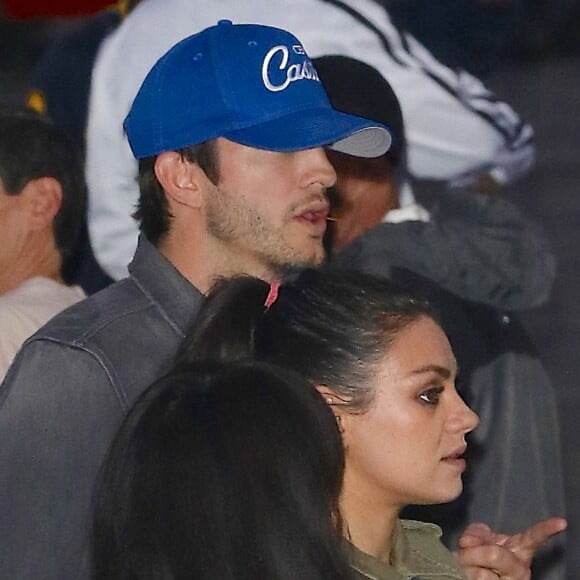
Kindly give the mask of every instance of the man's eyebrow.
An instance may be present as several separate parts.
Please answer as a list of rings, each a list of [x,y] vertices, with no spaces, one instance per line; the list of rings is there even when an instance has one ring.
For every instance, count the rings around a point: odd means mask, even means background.
[[[452,375],[451,371],[449,368],[434,364],[429,364],[431,365],[426,365],[417,369],[413,370],[411,374],[414,375],[429,373],[435,373],[439,375],[444,379],[449,379]]]

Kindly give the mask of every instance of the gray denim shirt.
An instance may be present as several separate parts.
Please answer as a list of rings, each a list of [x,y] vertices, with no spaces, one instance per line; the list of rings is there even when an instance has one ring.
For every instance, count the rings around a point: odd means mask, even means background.
[[[90,577],[90,532],[92,492],[102,459],[127,410],[140,393],[168,368],[191,320],[199,308],[202,296],[146,239],[141,239],[127,278],[73,306],[54,318],[25,343],[0,388],[0,579],[31,579],[80,580]]]

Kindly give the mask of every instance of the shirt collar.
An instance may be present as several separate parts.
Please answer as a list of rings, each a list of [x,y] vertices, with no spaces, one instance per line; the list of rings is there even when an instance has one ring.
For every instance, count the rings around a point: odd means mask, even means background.
[[[129,266],[129,274],[141,289],[156,304],[170,324],[175,327],[178,332],[184,335],[203,298],[199,290],[180,274],[170,261],[161,254],[158,249],[141,234],[139,238],[137,249],[133,259]]]

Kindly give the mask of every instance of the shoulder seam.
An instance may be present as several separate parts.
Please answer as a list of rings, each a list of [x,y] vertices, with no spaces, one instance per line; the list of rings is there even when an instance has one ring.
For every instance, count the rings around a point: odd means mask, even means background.
[[[129,404],[126,395],[120,386],[116,375],[113,371],[109,361],[102,350],[93,345],[92,349],[83,343],[76,341],[66,341],[53,337],[39,335],[36,335],[26,340],[23,346],[36,342],[48,342],[62,346],[82,351],[92,357],[104,371],[110,384],[121,407],[126,412],[129,408]]]

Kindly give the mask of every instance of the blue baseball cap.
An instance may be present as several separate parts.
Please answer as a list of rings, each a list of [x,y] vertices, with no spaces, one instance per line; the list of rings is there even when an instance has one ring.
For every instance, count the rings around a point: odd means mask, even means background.
[[[390,149],[391,137],[387,128],[379,123],[334,110],[311,61],[301,44],[292,34],[277,28],[252,24],[234,24],[226,19],[216,25],[184,39],[168,51],[151,69],[140,88],[123,125],[135,158],[151,157],[165,151],[177,150],[219,137],[252,147],[274,151],[289,152],[324,146],[359,157],[378,157]]]

